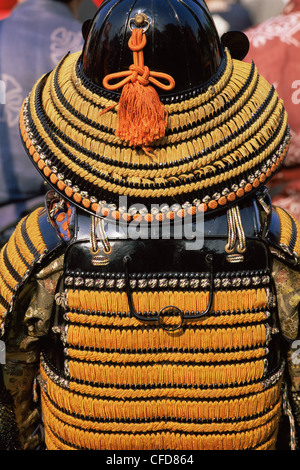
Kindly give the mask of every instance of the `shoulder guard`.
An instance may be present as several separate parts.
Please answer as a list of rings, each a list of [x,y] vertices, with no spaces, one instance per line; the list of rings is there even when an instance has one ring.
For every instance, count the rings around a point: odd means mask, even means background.
[[[269,229],[266,237],[270,245],[271,253],[278,259],[296,269],[300,269],[300,224],[292,215],[282,208],[272,205]]]
[[[35,268],[38,265],[43,261],[45,257],[54,252],[63,242],[49,218],[46,208],[38,208],[20,221],[6,244],[2,249],[0,253],[0,336],[4,334],[5,321],[8,315],[12,310],[21,288]]]

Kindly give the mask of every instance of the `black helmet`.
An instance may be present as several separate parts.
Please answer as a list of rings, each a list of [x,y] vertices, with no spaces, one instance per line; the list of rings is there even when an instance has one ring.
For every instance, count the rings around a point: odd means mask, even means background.
[[[213,75],[217,73],[224,53],[212,18],[204,1],[200,0],[160,0],[156,1],[134,0],[125,0],[121,1],[107,0],[102,5],[90,25],[83,50],[82,64],[83,72],[92,83],[102,86],[103,79],[106,75],[128,69],[132,62],[132,54],[128,47],[132,27],[142,27],[147,33],[147,44],[144,50],[145,62],[150,70],[167,73],[174,77],[176,85],[173,92],[178,93],[192,90],[210,80]]]

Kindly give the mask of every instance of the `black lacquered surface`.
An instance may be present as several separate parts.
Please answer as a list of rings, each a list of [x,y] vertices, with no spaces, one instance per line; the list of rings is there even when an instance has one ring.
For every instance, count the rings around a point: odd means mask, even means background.
[[[131,19],[138,13],[145,13],[149,19],[150,25],[146,33],[147,37],[147,44],[144,50],[145,63],[151,70],[168,73],[176,80],[176,86],[172,93],[190,90],[209,81],[218,70],[221,61],[222,51],[219,38],[213,20],[203,0],[148,0],[108,0],[102,4],[91,25],[87,35],[83,53],[83,71],[87,78],[97,85],[102,86],[102,80],[108,74],[127,70],[132,63],[132,53],[128,47],[128,43],[131,33],[129,25]]]

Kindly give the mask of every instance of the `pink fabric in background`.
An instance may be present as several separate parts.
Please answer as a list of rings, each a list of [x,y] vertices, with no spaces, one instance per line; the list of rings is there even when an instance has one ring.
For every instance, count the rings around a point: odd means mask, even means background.
[[[250,44],[250,50],[244,61],[249,62],[253,60],[258,69],[259,73],[267,79],[269,83],[273,84],[279,95],[283,99],[288,115],[288,120],[291,130],[291,145],[284,166],[272,180],[270,186],[273,202],[290,211],[300,221],[300,0],[294,0],[289,2],[281,15],[270,19],[246,31]]]

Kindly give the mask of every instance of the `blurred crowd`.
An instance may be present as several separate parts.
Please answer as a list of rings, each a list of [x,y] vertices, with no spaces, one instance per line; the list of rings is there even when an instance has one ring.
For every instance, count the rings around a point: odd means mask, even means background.
[[[102,0],[2,0],[0,7],[0,184],[0,244],[14,227],[16,222],[24,214],[40,203],[46,190],[42,178],[28,161],[20,142],[18,127],[18,116],[23,100],[38,78],[51,70],[66,53],[79,50],[82,46],[82,25],[85,20],[92,17]],[[300,221],[300,120],[298,109],[300,102],[300,64],[298,58],[300,43],[300,0],[206,0],[214,18],[220,36],[230,30],[244,31],[250,40],[250,49],[245,61],[254,61],[260,73],[276,88],[288,111],[292,138],[292,142],[284,168],[279,172],[271,188],[271,193],[274,201],[290,211]]]

